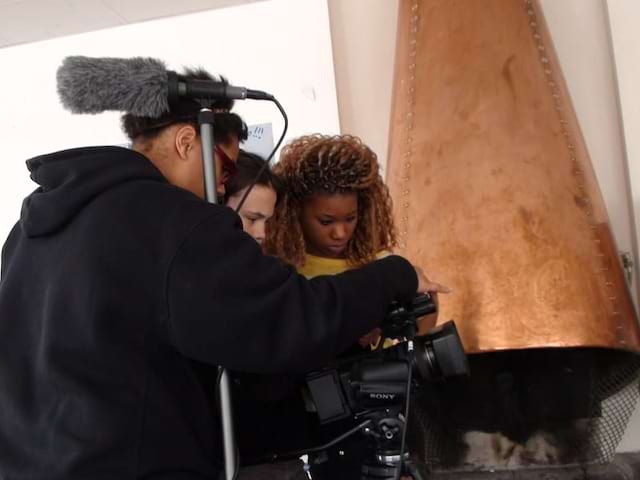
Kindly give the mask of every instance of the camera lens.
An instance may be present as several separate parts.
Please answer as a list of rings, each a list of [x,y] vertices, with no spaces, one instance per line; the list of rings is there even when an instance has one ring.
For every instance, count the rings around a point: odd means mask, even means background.
[[[414,366],[423,380],[436,380],[453,376],[468,375],[469,369],[466,355],[454,322],[447,322],[423,336],[414,338]]]

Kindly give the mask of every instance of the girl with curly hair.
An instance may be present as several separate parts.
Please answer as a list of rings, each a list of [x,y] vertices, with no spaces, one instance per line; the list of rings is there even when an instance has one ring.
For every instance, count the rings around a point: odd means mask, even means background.
[[[387,188],[379,172],[379,165],[375,153],[356,137],[347,135],[337,136],[312,135],[300,137],[283,148],[279,163],[273,168],[285,184],[284,194],[269,224],[277,227],[268,229],[265,245],[267,251],[294,265],[301,273],[310,278],[322,274],[334,274],[369,263],[390,250],[396,245],[396,235],[392,214],[392,202]]]

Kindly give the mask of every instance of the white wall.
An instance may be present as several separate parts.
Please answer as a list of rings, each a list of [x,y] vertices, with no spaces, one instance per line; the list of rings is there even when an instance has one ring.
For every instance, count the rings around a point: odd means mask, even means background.
[[[329,7],[340,117],[342,132],[359,136],[378,156],[383,166],[386,165],[395,51],[395,37],[397,29],[398,0],[329,0]]]
[[[633,252],[638,264],[636,231],[633,225],[624,145],[617,99],[616,81],[608,29],[606,6],[602,0],[541,0],[542,5],[592,160],[605,201],[619,249]],[[394,57],[398,0],[329,0],[340,116],[343,133],[353,133],[360,136],[376,150],[381,160],[386,163]],[[640,100],[638,91],[640,83],[640,61],[637,52],[640,45],[640,2],[636,0],[609,0],[609,5],[617,5],[611,20],[625,19],[625,27],[619,27],[619,46],[632,61],[624,67],[621,82],[621,94],[631,110],[627,115],[632,118],[634,145],[627,146],[632,162],[632,176],[636,181],[634,192],[636,215],[640,214]],[[640,410],[637,410],[620,447],[621,451],[640,450]],[[637,282],[633,285],[632,295],[637,306]]]
[[[633,0],[607,0],[612,45],[619,90],[619,99],[628,164],[630,194],[633,207],[633,228],[636,234],[636,238],[640,238],[640,58],[637,53],[640,45],[640,2]],[[640,408],[636,408],[631,425],[627,432],[620,449],[624,451],[640,449]],[[640,257],[636,254],[636,262],[640,262]]]
[[[55,73],[63,57],[70,55],[109,56],[116,57],[149,56],[164,59],[172,69],[200,65],[214,73],[223,72],[233,83],[273,92],[289,114],[290,126],[288,138],[317,131],[339,133],[339,126],[328,11],[325,0],[273,0],[115,28],[14,47],[0,49],[0,63],[3,73],[0,77],[0,130],[3,134],[0,182],[0,239],[1,243],[18,217],[22,198],[36,187],[29,180],[24,161],[33,156],[69,147],[105,144],[124,144],[126,140],[119,127],[118,113],[108,113],[95,116],[72,116],[59,105],[56,93]],[[236,110],[251,124],[273,121],[275,137],[279,136],[282,126],[279,114],[271,104],[262,102],[238,102]]]
[[[604,199],[619,250],[633,253],[636,264],[631,292],[637,309],[638,303],[638,243],[630,185],[629,169],[626,153],[628,145],[625,141],[618,99],[618,84],[613,54],[611,33],[616,33],[621,28],[617,25],[610,26],[606,3],[601,0],[541,0],[545,15],[571,96]],[[633,26],[637,48],[640,38],[637,34],[637,28],[640,23],[640,3],[635,0],[612,0],[609,5],[616,5],[616,13],[625,18],[628,26]],[[640,450],[640,406],[637,406],[618,449],[623,452]],[[640,212],[640,180],[636,184],[637,199],[635,212]],[[632,78],[627,71],[619,77],[627,85]],[[639,178],[640,170],[634,176]],[[636,77],[636,86],[640,78]],[[636,168],[640,169],[639,161]]]
[[[542,4],[579,121],[604,198],[619,250],[630,252],[637,258],[635,232],[633,225],[624,142],[617,97],[617,86],[605,3],[600,0],[564,0],[560,2],[552,0],[541,0]],[[638,303],[637,269],[630,289],[637,309]],[[631,2],[620,2],[621,6]]]

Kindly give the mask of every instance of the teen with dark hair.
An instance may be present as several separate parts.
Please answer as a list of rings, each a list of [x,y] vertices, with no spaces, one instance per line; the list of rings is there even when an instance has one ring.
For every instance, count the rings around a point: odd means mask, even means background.
[[[305,435],[305,426],[298,422],[307,420],[306,411],[298,412],[296,430],[282,431],[280,423],[284,412],[289,416],[291,412],[290,397],[297,399],[295,385],[292,381],[295,377],[286,375],[270,376],[233,372],[233,394],[236,437],[241,461],[243,465],[238,474],[238,480],[259,480],[277,478],[297,479],[302,480],[307,479],[300,461],[294,460],[258,465],[246,466],[247,462],[262,456],[267,452],[282,450],[286,446],[299,446]],[[258,155],[241,150],[238,157],[236,173],[230,178],[226,185],[225,203],[231,208],[236,209],[255,180],[255,183],[238,212],[243,224],[243,229],[261,245],[265,236],[265,224],[272,215],[279,196],[283,193],[281,181],[266,164],[264,159]]]
[[[434,287],[409,262],[395,255],[342,275],[308,280],[273,257],[264,255],[257,243],[242,231],[239,217],[229,208],[204,202],[201,143],[194,121],[200,105],[184,103],[159,124],[125,116],[125,125],[145,125],[132,130],[132,150],[116,147],[77,148],[33,158],[26,163],[39,188],[24,201],[20,218],[3,247],[0,277],[0,439],[0,477],[7,480],[20,478],[77,479],[217,479],[221,470],[220,428],[206,389],[194,371],[194,360],[208,366],[221,365],[236,371],[272,373],[307,370],[322,364],[381,322],[390,300]],[[219,141],[215,162],[222,171],[222,152],[234,161],[244,129],[234,129]],[[226,110],[230,105],[214,105],[215,111]]]
[[[267,165],[265,168],[266,161],[258,155],[241,150],[236,165],[236,172],[230,177],[225,186],[225,204],[235,210],[240,204],[250,186],[255,182],[238,213],[242,221],[244,231],[250,234],[261,245],[265,237],[265,229],[266,223],[273,214],[278,197],[282,190],[280,181]]]

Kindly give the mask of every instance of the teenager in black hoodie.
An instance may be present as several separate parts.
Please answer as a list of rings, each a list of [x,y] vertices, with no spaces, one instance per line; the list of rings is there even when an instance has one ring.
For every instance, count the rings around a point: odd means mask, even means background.
[[[99,147],[72,149],[31,159],[27,163],[32,179],[41,186],[24,201],[20,219],[3,245],[0,290],[0,473],[1,479],[217,479],[221,471],[220,429],[207,393],[194,368],[194,361],[204,365],[221,365],[239,371],[271,373],[306,370],[321,365],[381,322],[390,300],[424,290],[438,290],[401,257],[392,256],[338,276],[307,280],[275,259],[264,255],[254,240],[244,232],[238,216],[226,207],[204,203],[200,141],[195,122],[198,105],[185,105],[156,120],[124,116],[124,127],[133,140],[133,149]],[[218,114],[216,161],[221,178],[226,156],[233,161],[247,129],[238,117],[229,113]]]

